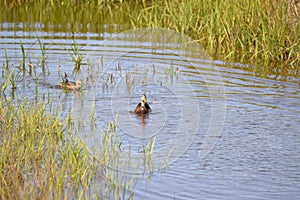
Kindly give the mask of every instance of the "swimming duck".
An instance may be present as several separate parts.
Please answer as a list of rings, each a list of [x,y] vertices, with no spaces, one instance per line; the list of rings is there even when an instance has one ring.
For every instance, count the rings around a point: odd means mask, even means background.
[[[82,84],[82,80],[81,79],[77,79],[75,82],[69,81],[67,80],[69,79],[65,79],[62,83],[60,83],[61,88],[68,90],[80,90]]]
[[[138,104],[134,110],[135,113],[140,114],[144,114],[152,111],[151,110],[151,109],[147,102],[147,99],[145,94],[143,94],[141,98],[141,102]]]

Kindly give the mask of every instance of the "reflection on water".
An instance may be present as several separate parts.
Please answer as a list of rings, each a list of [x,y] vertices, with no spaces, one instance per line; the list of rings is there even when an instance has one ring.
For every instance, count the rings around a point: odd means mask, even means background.
[[[140,114],[135,114],[138,116],[136,117],[140,119],[140,123],[141,129],[145,129],[146,125],[146,121],[149,116],[150,115],[142,113]]]
[[[122,143],[121,147],[124,152],[130,147],[136,159],[128,169],[138,172],[148,172],[151,168],[145,165],[135,166],[140,163],[141,149],[155,136],[154,168],[158,169],[165,166],[164,160],[167,156],[171,161],[166,169],[152,172],[150,180],[142,175],[136,187],[135,196],[139,199],[197,199],[244,198],[278,199],[299,197],[300,179],[300,142],[299,138],[300,122],[300,107],[299,88],[296,82],[284,82],[254,77],[251,73],[242,70],[219,61],[215,61],[215,66],[209,59],[195,57],[196,53],[192,54],[177,52],[174,46],[158,48],[158,44],[144,43],[142,37],[130,39],[135,35],[118,35],[104,44],[95,37],[95,33],[84,32],[85,37],[77,40],[85,57],[84,63],[80,71],[69,75],[75,79],[80,77],[83,81],[83,91],[79,93],[66,93],[55,87],[61,80],[60,73],[71,72],[74,66],[68,51],[73,43],[73,35],[69,32],[62,32],[51,30],[37,31],[38,35],[43,43],[47,45],[46,74],[40,67],[42,54],[35,35],[24,29],[22,24],[1,23],[0,50],[1,54],[0,63],[6,65],[5,51],[9,58],[9,67],[15,69],[16,88],[14,92],[9,88],[4,92],[7,98],[21,99],[25,98],[34,100],[41,97],[45,99],[51,99],[67,113],[72,109],[81,118],[73,119],[80,124],[79,133],[86,141],[87,145],[96,146],[104,128],[108,121],[117,120],[118,138]],[[208,138],[218,142],[205,158],[199,159],[199,151],[203,150],[204,139],[209,131],[211,120],[216,113],[213,106],[218,103],[217,98],[212,95],[212,88],[219,88],[224,85],[226,93],[226,116],[222,133]],[[148,100],[153,111],[149,115],[141,116],[134,114],[133,110],[143,93],[147,94]],[[19,41],[22,40],[27,56],[27,62],[33,63],[33,72],[30,74],[19,69],[22,54]],[[1,70],[1,84],[4,80],[6,70]],[[104,31],[100,34],[109,38],[110,34]],[[219,81],[218,70],[222,76],[222,82]],[[185,153],[179,154],[183,148]]]

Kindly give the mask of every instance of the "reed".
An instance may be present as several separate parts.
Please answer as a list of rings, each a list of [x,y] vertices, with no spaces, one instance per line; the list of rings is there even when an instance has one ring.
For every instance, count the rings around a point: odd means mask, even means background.
[[[23,45],[22,41],[20,41],[20,46],[22,54],[22,60],[21,65],[20,63],[23,73],[27,72],[26,71],[26,54],[25,49]]]
[[[10,82],[12,91],[13,91],[17,88],[16,85],[14,73],[14,71],[13,69],[10,75],[10,80],[9,78]]]
[[[5,66],[7,67],[5,67],[7,71],[9,68],[9,57],[7,53],[6,49],[4,50],[5,52],[5,57],[6,65]]]
[[[9,82],[13,82],[14,83],[14,68],[9,74],[8,76],[4,82],[3,84],[2,82],[2,85],[1,90],[3,94],[6,90],[9,83]],[[11,87],[13,87],[11,88],[15,87],[15,84],[13,84]]]
[[[46,57],[46,53],[47,47],[41,42],[40,38],[37,39],[38,41],[41,52],[41,58],[40,60],[43,74],[45,74],[45,69]]]
[[[90,114],[90,121],[91,127],[95,122],[95,107],[96,105],[94,99],[92,102]]]
[[[156,138],[156,136],[152,137],[154,138],[150,137],[149,143],[146,146],[143,152],[144,153],[143,158],[144,156],[144,161],[147,165],[147,167],[150,173],[153,173],[155,168],[152,158],[152,156],[154,153],[154,149]],[[155,166],[159,168],[162,166]]]

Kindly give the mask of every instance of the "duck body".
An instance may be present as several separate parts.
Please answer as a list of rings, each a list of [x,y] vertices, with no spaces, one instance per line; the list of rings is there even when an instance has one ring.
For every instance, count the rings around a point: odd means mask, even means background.
[[[151,108],[150,107],[146,102],[143,106],[142,103],[139,103],[136,107],[134,111],[135,113],[140,114],[145,114],[149,112],[151,112]]]
[[[152,110],[148,104],[147,101],[146,96],[147,95],[143,94],[141,100],[141,101],[136,107],[134,110],[135,113],[138,114],[145,114],[151,112]]]
[[[77,79],[75,82],[69,81],[67,80],[69,79],[65,79],[65,81],[61,83],[60,84],[61,88],[65,89],[66,90],[80,90],[82,82],[81,79]]]

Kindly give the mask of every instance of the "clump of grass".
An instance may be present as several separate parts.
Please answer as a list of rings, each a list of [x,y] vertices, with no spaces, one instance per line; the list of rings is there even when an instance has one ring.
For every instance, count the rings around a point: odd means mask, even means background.
[[[1,168],[0,173],[0,199],[88,199],[98,197],[106,198],[111,197],[119,199],[125,197],[126,190],[130,187],[134,178],[123,178],[117,171],[110,168],[105,168],[96,160],[90,155],[85,146],[74,134],[72,121],[70,115],[64,120],[61,117],[61,109],[52,107],[50,101],[48,104],[42,103],[29,103],[25,100],[21,103],[6,101],[0,99],[0,164]],[[109,139],[103,143],[114,144]],[[117,146],[111,146],[111,151]],[[119,170],[119,166],[112,166]],[[128,195],[132,196],[133,192]]]
[[[83,54],[81,53],[77,42],[74,40],[72,48],[72,51],[68,51],[68,52],[71,57],[72,61],[73,61],[75,66],[74,70],[76,71],[80,70],[81,64],[83,58]]]
[[[144,148],[143,155],[144,161],[147,165],[148,169],[150,173],[154,173],[153,172],[155,168],[152,158],[152,156],[154,153],[154,147],[156,139],[156,136],[152,137],[154,138],[151,137],[148,144],[147,143],[145,150]],[[161,166],[157,166],[155,167],[159,167]]]
[[[57,198],[70,197],[73,195],[78,196],[80,192],[75,190],[85,188],[91,180],[92,168],[88,154],[82,150],[83,146],[78,143],[73,144],[66,141],[64,134],[68,124],[60,119],[59,112],[52,111],[46,115],[46,105],[42,104],[36,105],[28,105],[25,101],[20,105],[15,105],[10,102],[6,102],[1,101],[0,118],[1,130],[0,161],[2,168],[0,172],[2,178],[0,181],[0,195],[1,199],[35,199],[40,198],[47,199],[53,197]]]

